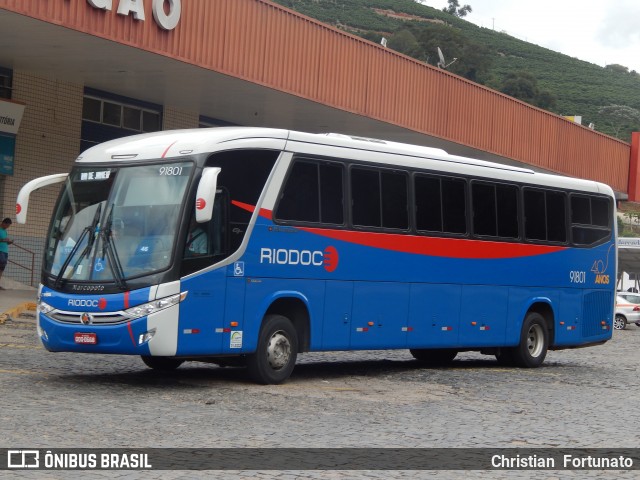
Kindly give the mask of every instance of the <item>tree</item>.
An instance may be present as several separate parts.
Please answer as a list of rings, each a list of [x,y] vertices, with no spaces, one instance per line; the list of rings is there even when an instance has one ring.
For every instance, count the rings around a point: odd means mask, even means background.
[[[608,105],[600,108],[598,112],[605,121],[607,121],[614,131],[615,136],[618,137],[621,129],[627,127],[640,125],[640,111],[631,107],[623,105]]]
[[[392,49],[409,56],[416,58],[420,57],[420,47],[413,33],[406,29],[402,29],[392,35],[389,40],[387,46]]]
[[[500,89],[501,92],[528,103],[543,109],[552,110],[556,105],[556,97],[548,91],[541,91],[538,86],[537,79],[531,73],[524,71],[519,71],[506,76]]]
[[[448,0],[448,7],[443,8],[444,12],[461,18],[472,12],[472,7],[469,5],[465,5],[461,8],[458,0]]]
[[[618,64],[610,64],[605,66],[605,69],[615,72],[620,73],[629,73],[629,71],[628,67]]]
[[[436,66],[439,60],[437,50],[440,46],[448,65],[446,70],[476,82],[483,83],[487,79],[492,60],[489,49],[472,41],[459,29],[439,24],[413,26],[412,30],[417,40],[419,47],[419,54],[414,57]],[[458,59],[453,63],[452,62],[454,58]]]
[[[545,110],[551,111],[555,110],[557,104],[557,100],[555,96],[551,92],[547,91],[540,91],[536,99],[536,106]]]
[[[515,98],[531,104],[534,104],[539,92],[537,85],[537,80],[530,72],[521,71],[519,72],[511,73],[506,76],[503,82],[502,88],[500,90],[504,93]]]

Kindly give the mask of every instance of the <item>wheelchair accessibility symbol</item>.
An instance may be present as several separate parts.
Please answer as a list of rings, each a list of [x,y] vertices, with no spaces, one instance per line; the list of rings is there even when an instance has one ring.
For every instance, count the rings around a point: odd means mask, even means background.
[[[244,262],[235,262],[234,265],[234,276],[239,277],[245,276],[244,275],[244,271],[245,267]]]

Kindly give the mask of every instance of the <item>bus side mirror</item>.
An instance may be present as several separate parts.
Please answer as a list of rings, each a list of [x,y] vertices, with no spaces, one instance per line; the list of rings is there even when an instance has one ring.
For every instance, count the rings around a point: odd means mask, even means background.
[[[218,167],[208,167],[204,169],[198,186],[195,205],[195,218],[198,223],[204,223],[210,221],[212,217],[213,208],[217,185],[217,178],[222,169]]]
[[[37,178],[26,183],[21,189],[18,194],[16,206],[16,219],[19,224],[25,224],[27,213],[30,194],[34,191],[43,187],[57,183],[62,183],[68,176],[67,172],[63,174],[55,174]]]

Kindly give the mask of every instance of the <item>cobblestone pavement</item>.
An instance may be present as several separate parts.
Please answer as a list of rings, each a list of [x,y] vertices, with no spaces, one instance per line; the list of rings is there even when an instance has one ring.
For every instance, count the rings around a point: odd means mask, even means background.
[[[500,367],[493,357],[463,352],[450,368],[420,368],[407,351],[303,353],[289,382],[279,386],[252,385],[242,370],[189,362],[168,375],[148,370],[138,357],[48,353],[37,343],[34,319],[17,318],[0,325],[0,388],[3,406],[0,410],[1,446],[8,448],[117,448],[172,447],[195,448],[232,447],[479,447],[635,448],[639,446],[640,400],[640,329],[633,325],[622,331],[615,331],[613,340],[600,347],[550,352],[542,369],[515,369]],[[495,471],[485,472],[339,471],[233,472],[161,471],[145,472],[4,472],[6,478],[460,478],[636,478],[638,473],[569,471],[551,472]]]

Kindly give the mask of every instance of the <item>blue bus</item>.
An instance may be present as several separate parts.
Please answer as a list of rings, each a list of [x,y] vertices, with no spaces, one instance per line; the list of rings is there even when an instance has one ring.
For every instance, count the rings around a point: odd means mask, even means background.
[[[601,344],[611,339],[616,280],[615,197],[610,187],[599,183],[450,155],[442,150],[337,134],[313,134],[265,128],[228,127],[151,133],[105,142],[80,154],[70,173],[37,178],[24,186],[18,197],[17,220],[25,223],[30,192],[45,185],[63,183],[46,238],[38,306],[38,336],[47,351],[137,355],[152,369],[175,369],[185,361],[246,365],[252,379],[263,384],[280,384],[292,374],[298,353],[309,351],[407,349],[424,365],[446,365],[461,351],[480,351],[507,365],[539,367],[548,351]]]

